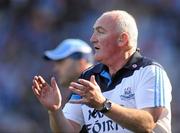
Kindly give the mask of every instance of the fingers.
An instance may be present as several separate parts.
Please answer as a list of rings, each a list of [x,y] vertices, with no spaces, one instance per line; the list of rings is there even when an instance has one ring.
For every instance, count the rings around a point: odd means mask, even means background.
[[[32,89],[34,93],[38,98],[40,95],[39,91],[33,86],[32,85]]]
[[[86,91],[83,85],[79,84],[80,83],[71,82],[70,86],[69,87],[70,90],[75,93],[83,97],[84,96],[85,96]]]
[[[38,85],[38,77],[36,75],[33,80],[33,88],[35,88],[39,90],[40,92],[40,89]]]
[[[80,79],[77,81],[87,89],[91,89],[94,88],[94,84],[87,80],[83,79]]]
[[[96,81],[95,78],[95,77],[96,76],[92,75],[91,74],[90,81],[84,79],[80,79],[78,80],[80,84],[84,85],[85,86],[90,89],[92,89],[96,87],[94,86],[99,86]]]
[[[41,77],[43,76],[37,76],[39,81],[42,83],[45,83],[45,80]]]
[[[72,99],[68,102],[75,104],[86,104],[87,106],[94,107],[96,106],[96,103],[98,103],[99,99],[96,99],[100,97],[101,99],[102,95],[101,90],[95,79],[95,77],[93,74],[90,78],[90,81],[84,79],[80,79],[79,78],[78,83],[74,82],[71,83],[69,89],[75,93],[81,96],[83,98],[81,99]]]
[[[33,82],[32,89],[34,93],[37,97],[41,96],[42,90],[43,88],[43,91],[47,91],[46,90],[48,86],[48,85],[45,81],[41,76],[35,76],[33,80]]]
[[[35,93],[36,96],[40,96],[40,93],[41,89],[37,81],[37,77],[36,76],[33,80],[33,84],[32,88],[34,93]]]
[[[73,82],[71,83],[69,89],[75,93],[76,93],[81,96],[84,97],[82,96],[86,95],[92,91],[96,89],[98,89],[99,92],[100,90],[100,88],[95,79],[95,77],[93,74],[90,78],[90,81],[83,79],[79,79],[79,81],[78,79],[79,83]]]
[[[38,80],[40,87],[44,87],[48,85],[44,79],[40,76],[38,76]]]
[[[70,85],[71,86],[80,90],[84,90],[84,85],[74,82],[71,82]]]

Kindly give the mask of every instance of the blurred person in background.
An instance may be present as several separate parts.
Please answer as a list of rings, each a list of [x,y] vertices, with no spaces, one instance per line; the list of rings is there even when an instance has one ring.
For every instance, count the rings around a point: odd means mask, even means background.
[[[53,62],[54,67],[53,69],[56,75],[57,75],[61,90],[60,89],[62,96],[62,107],[64,107],[65,103],[67,103],[70,97],[72,92],[68,89],[70,82],[75,81],[77,81],[78,77],[80,77],[81,73],[88,68],[93,65],[93,53],[92,49],[87,43],[82,40],[78,39],[74,39],[70,38],[71,39],[66,39],[61,42],[56,48],[52,50],[48,50],[44,52],[44,58],[49,61]],[[83,132],[87,129],[83,128],[81,131],[82,132]],[[50,123],[52,123],[51,120],[52,120],[50,115]],[[54,129],[52,126],[52,131],[54,131]]]
[[[87,43],[82,40],[78,39],[64,39],[55,49],[51,50],[48,50],[44,52],[44,57],[45,59],[50,61],[53,62],[54,67],[53,69],[55,73],[58,77],[58,80],[61,87],[62,101],[62,106],[66,105],[65,104],[69,99],[71,95],[71,91],[68,89],[70,82],[75,81],[77,81],[78,77],[80,77],[81,73],[88,68],[93,65],[93,53],[92,49]]]
[[[152,132],[171,133],[171,88],[171,84],[165,71],[162,66],[148,58],[143,57],[137,49],[137,44],[138,32],[135,20],[132,16],[125,11],[118,10],[116,11],[110,11],[103,14],[98,18],[94,25],[94,31],[91,40],[95,49],[95,58],[99,63],[85,71],[78,80],[77,82],[71,82],[69,89],[75,93],[71,97],[70,101],[69,101],[62,110],[62,95],[54,78],[51,79],[51,86],[40,76],[34,76],[32,88],[35,94],[42,104],[49,110],[49,114],[51,118],[53,128],[58,132],[79,132],[85,123],[88,132],[132,132]]]

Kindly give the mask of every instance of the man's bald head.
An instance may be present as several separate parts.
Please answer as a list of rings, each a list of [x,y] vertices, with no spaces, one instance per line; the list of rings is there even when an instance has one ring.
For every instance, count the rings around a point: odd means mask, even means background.
[[[138,31],[137,27],[134,17],[125,11],[121,10],[112,10],[114,11],[110,11],[103,13],[101,17],[99,18],[110,16],[115,23],[117,24],[116,27],[117,32],[121,32],[119,33],[126,32],[129,36],[129,41],[131,42],[128,42],[132,45],[133,44],[136,48],[137,46]]]

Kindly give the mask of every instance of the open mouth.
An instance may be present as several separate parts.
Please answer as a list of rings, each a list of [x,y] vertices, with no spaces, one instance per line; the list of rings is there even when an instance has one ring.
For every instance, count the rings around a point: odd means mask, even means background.
[[[99,50],[101,48],[95,47],[94,48],[95,50]]]

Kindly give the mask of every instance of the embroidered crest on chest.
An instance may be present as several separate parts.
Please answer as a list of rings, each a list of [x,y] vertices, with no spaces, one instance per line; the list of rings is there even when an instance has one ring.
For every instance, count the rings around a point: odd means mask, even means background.
[[[131,87],[126,87],[128,88],[125,88],[124,87],[123,92],[120,96],[121,100],[130,100],[135,98],[135,96],[134,92],[133,92]]]

